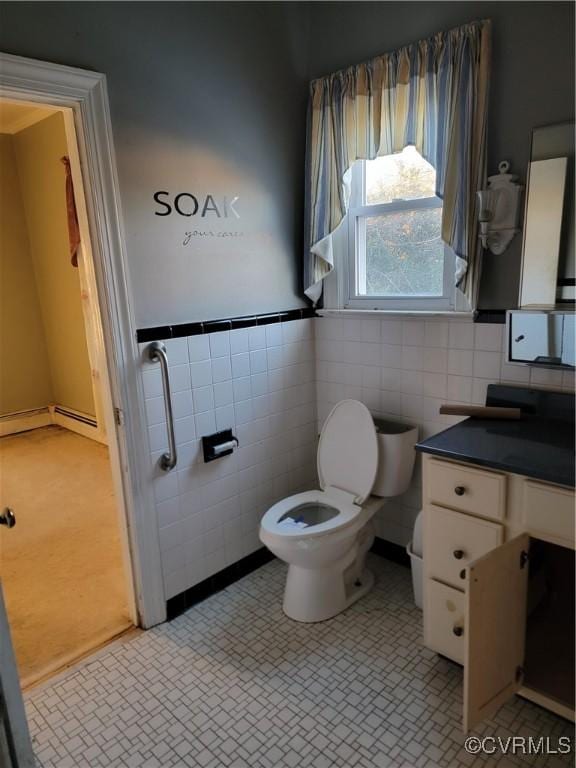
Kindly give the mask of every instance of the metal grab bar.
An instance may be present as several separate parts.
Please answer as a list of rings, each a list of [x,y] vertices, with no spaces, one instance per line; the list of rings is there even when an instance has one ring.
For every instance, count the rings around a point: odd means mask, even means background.
[[[177,460],[177,455],[171,395],[168,368],[168,362],[165,345],[159,341],[155,341],[150,344],[147,349],[149,361],[160,363],[163,383],[164,399],[168,438],[169,450],[160,457],[160,467],[165,471],[170,471],[176,466]]]

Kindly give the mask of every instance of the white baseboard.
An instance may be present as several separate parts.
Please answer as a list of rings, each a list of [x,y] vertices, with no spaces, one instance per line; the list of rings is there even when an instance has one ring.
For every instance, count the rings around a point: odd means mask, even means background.
[[[94,417],[71,409],[56,405],[51,405],[49,409],[51,416],[51,423],[69,430],[88,438],[106,444],[105,436],[99,428]]]
[[[102,443],[107,443],[104,431],[99,428],[93,416],[56,405],[51,405],[44,408],[36,409],[8,414],[0,416],[0,437],[6,436],[52,425],[56,425]]]
[[[46,408],[36,409],[8,414],[0,416],[0,437],[6,436],[47,426],[52,424],[52,416],[47,407]]]

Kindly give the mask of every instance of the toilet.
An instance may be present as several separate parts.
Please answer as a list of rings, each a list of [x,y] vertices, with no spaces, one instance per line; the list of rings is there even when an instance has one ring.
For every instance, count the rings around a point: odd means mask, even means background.
[[[326,620],[340,613],[367,593],[374,583],[374,576],[364,568],[366,555],[374,540],[372,517],[384,506],[386,498],[403,494],[409,486],[414,464],[417,429],[408,425],[374,419],[366,406],[356,400],[344,400],[336,405],[327,417],[321,432],[317,455],[317,465],[320,489],[292,495],[274,504],[261,519],[260,540],[271,552],[289,565],[282,609],[288,617],[301,622],[316,622]]]

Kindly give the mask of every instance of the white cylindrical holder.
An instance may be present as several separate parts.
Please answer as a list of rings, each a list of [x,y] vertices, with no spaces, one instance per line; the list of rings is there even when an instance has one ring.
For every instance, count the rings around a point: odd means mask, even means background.
[[[412,476],[415,458],[415,452],[414,447],[418,439],[418,428],[404,423],[375,419],[379,450],[379,460],[377,476],[372,491],[372,495],[389,498],[401,495],[408,490]]]

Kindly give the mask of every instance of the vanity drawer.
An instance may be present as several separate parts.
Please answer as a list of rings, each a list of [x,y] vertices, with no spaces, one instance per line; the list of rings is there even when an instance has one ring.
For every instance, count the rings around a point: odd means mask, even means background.
[[[436,506],[429,506],[426,510],[426,539],[424,547],[427,572],[428,576],[461,589],[465,588],[461,573],[468,564],[500,545],[503,541],[504,529],[502,525]]]
[[[506,479],[505,475],[489,471],[478,470],[439,460],[434,459],[429,462],[429,469],[427,481],[427,493],[428,501],[472,514],[494,519],[503,519],[505,515],[505,501]]]
[[[573,490],[566,489],[532,481],[526,481],[524,485],[524,495],[523,514],[525,530],[536,537],[540,535],[545,538],[550,538],[570,548],[574,548],[575,524],[575,499]]]
[[[465,594],[447,586],[432,580],[427,580],[426,631],[425,644],[433,650],[463,665],[464,659],[464,632],[465,610]]]

